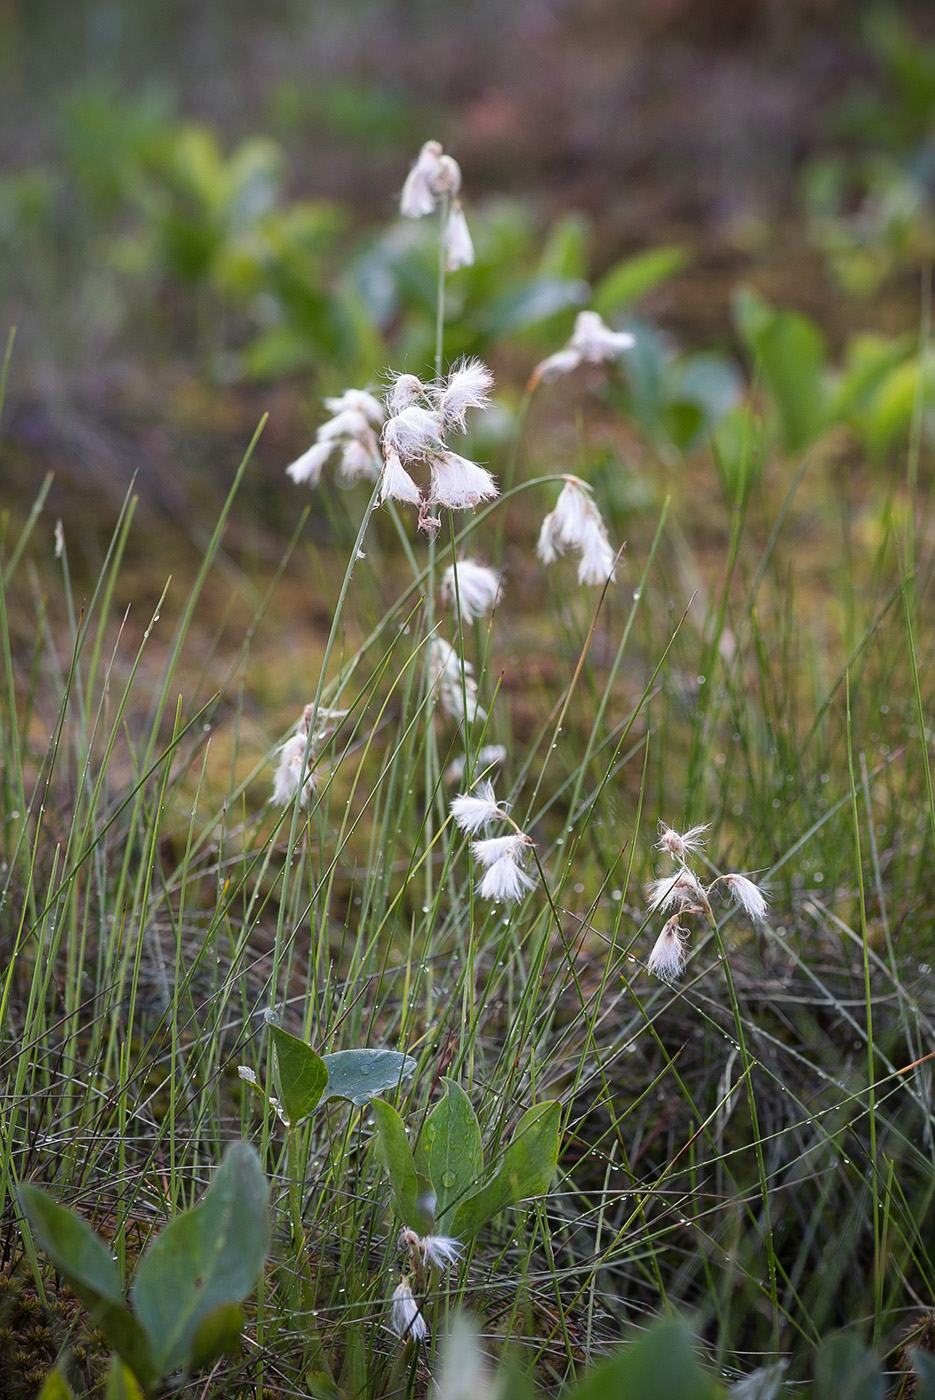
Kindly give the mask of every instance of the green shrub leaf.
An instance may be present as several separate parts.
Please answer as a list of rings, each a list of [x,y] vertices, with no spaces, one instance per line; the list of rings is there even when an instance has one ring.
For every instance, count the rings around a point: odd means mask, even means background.
[[[281,1105],[290,1125],[294,1126],[310,1115],[320,1102],[328,1081],[328,1071],[322,1058],[306,1043],[275,1025],[271,1025],[270,1030],[275,1051],[276,1075]]]
[[[557,1164],[559,1148],[560,1105],[554,1100],[531,1107],[520,1119],[498,1172],[481,1190],[458,1205],[452,1219],[450,1233],[462,1241],[471,1238],[491,1219],[505,1208],[547,1191]]]
[[[238,1302],[254,1289],[268,1251],[270,1238],[267,1183],[254,1150],[245,1144],[232,1144],[211,1185],[199,1205],[175,1218],[150,1247],[137,1268],[131,1296],[148,1337],[160,1376],[180,1367],[190,1369],[196,1358],[196,1343],[204,1345],[200,1328],[221,1305]]]
[[[378,1132],[379,1153],[390,1182],[396,1211],[405,1225],[421,1233],[432,1229],[434,1222],[434,1200],[430,1183],[418,1173],[402,1119],[394,1108],[381,1099],[374,1099],[373,1106]]]
[[[466,1198],[476,1187],[482,1171],[482,1147],[479,1123],[466,1093],[455,1081],[445,1079],[446,1094],[433,1111],[425,1125],[422,1145],[436,1201],[436,1215],[440,1222],[453,1205]]]
[[[59,1366],[55,1366],[47,1375],[35,1400],[75,1400],[74,1392],[62,1370]]]
[[[327,1071],[327,1082],[320,1103],[332,1098],[348,1099],[357,1106],[365,1104],[381,1093],[398,1087],[402,1080],[413,1075],[418,1064],[414,1058],[403,1053],[381,1049],[357,1049],[331,1053],[320,1057]]]
[[[145,1387],[158,1380],[145,1333],[124,1305],[119,1271],[107,1245],[75,1212],[54,1202],[45,1192],[31,1184],[19,1187],[18,1196],[37,1243],[64,1277],[75,1294],[84,1304],[111,1347],[118,1352]]]
[[[133,1374],[116,1354],[111,1360],[104,1391],[104,1400],[143,1400],[143,1394],[137,1381]]]
[[[915,1348],[910,1351],[910,1358],[917,1377],[915,1395],[915,1400],[935,1400],[935,1356],[930,1352]]]
[[[231,1301],[220,1304],[204,1317],[196,1330],[191,1346],[188,1362],[188,1370],[195,1370],[212,1365],[221,1355],[239,1352],[244,1315],[240,1303]]]

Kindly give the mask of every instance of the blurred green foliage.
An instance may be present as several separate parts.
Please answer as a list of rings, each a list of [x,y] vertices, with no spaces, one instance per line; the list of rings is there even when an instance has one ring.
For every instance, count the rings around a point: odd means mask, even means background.
[[[870,298],[902,271],[923,268],[935,259],[935,44],[922,41],[907,16],[894,6],[881,6],[867,11],[862,28],[868,52],[877,69],[877,81],[863,80],[854,85],[836,113],[831,135],[841,149],[813,160],[805,170],[802,185],[806,219],[811,239],[823,253],[839,285],[849,296]]]

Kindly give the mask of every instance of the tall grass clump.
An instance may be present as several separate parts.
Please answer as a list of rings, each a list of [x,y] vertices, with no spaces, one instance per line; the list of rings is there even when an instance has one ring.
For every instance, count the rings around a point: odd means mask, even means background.
[[[932,1023],[931,522],[918,458],[906,478],[835,492],[815,464],[744,458],[726,473],[705,453],[663,492],[647,480],[640,509],[604,499],[589,397],[625,368],[635,337],[585,310],[519,393],[502,395],[505,438],[483,428],[499,388],[479,358],[446,359],[447,288],[474,256],[457,163],[428,141],[403,187],[402,215],[439,221],[434,363],[399,366],[329,396],[313,444],[287,468],[299,523],[270,577],[249,577],[232,529],[257,438],[245,451],[213,529],[183,584],[167,577],[148,610],[132,597],[136,498],[130,495],[93,569],[74,563],[71,525],[47,520],[45,485],[25,520],[7,514],[0,557],[2,1068],[0,1364],[14,1394],[34,1394],[50,1369],[76,1396],[107,1383],[196,1394],[241,1395],[379,1396],[459,1391],[461,1367],[492,1395],[492,1365],[549,1393],[573,1384],[619,1339],[631,1343],[581,1394],[612,1394],[652,1373],[671,1395],[816,1393],[866,1363],[865,1343],[911,1386],[911,1343],[925,1349],[935,1303],[930,1215],[933,1193]],[[271,1188],[273,1237],[254,1295],[242,1280],[213,1339],[138,1357],[61,1242],[39,1186],[102,1235],[141,1326],[153,1268],[218,1185],[255,1170],[234,1140],[250,1144]],[[327,600],[328,631],[314,636],[280,609],[286,579]],[[550,443],[568,396],[579,395],[573,461]],[[702,1367],[682,1323],[637,1336],[672,1309],[686,1313]],[[309,512],[331,521],[330,538],[303,544]]]

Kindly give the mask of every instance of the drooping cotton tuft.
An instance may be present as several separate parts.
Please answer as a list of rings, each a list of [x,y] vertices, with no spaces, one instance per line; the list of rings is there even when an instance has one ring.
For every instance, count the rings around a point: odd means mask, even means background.
[[[586,483],[575,477],[568,476],[554,508],[543,520],[536,548],[537,555],[544,564],[551,564],[570,547],[581,554],[578,570],[578,581],[582,584],[603,584],[614,579],[616,557],[608,539],[606,528]]]
[[[444,506],[450,509],[471,509],[484,500],[495,498],[499,493],[495,479],[489,471],[454,452],[446,451],[431,459],[432,481],[429,503]]]
[[[404,217],[419,219],[431,213],[441,198],[454,199],[461,187],[461,173],[459,165],[451,156],[444,153],[441,143],[434,140],[425,142],[404,184],[400,201],[400,212]]]
[[[493,383],[492,374],[478,358],[459,361],[440,384],[425,384],[413,375],[397,375],[386,397],[390,413],[382,429],[382,443],[384,460],[380,500],[395,499],[419,506],[418,528],[434,534],[442,522],[436,508],[469,509],[499,494],[496,481],[488,470],[450,450],[443,439],[453,429],[465,430],[468,410],[486,408]],[[427,488],[418,485],[411,471],[429,466],[430,483]]]
[[[394,376],[387,394],[387,405],[391,415],[397,414],[410,405],[419,401],[426,394],[426,387],[415,374],[401,373]]]
[[[442,600],[454,610],[460,609],[461,617],[468,621],[473,621],[485,615],[499,600],[502,590],[502,578],[498,571],[471,560],[461,560],[445,568],[440,589]]]
[[[441,1270],[451,1267],[459,1263],[463,1254],[463,1247],[460,1241],[451,1236],[431,1234],[421,1238],[419,1245],[426,1262]]]
[[[507,758],[507,748],[502,745],[484,745],[475,754],[474,771],[482,773],[486,769],[501,765]],[[444,775],[446,783],[453,784],[460,782],[463,777],[466,767],[466,756],[460,755],[451,762],[446,770]]]
[[[475,260],[475,249],[460,199],[454,199],[449,209],[442,236],[442,240],[446,255],[446,271],[451,272],[473,265]]]
[[[686,943],[687,931],[679,927],[679,916],[675,915],[667,921],[655,943],[647,962],[648,971],[668,983],[677,980],[684,970],[686,959]]]
[[[278,806],[287,806],[296,796],[301,784],[302,792],[299,800],[302,807],[306,806],[317,785],[314,775],[304,763],[307,747],[307,734],[302,733],[294,735],[278,748],[279,760],[274,776],[272,801]],[[313,752],[309,751],[309,766]],[[303,779],[303,766],[305,770]]]
[[[395,451],[403,458],[422,460],[445,449],[441,440],[438,415],[412,402],[387,420],[383,429],[383,441],[385,449]]]
[[[306,806],[317,788],[317,780],[312,770],[315,756],[320,745],[329,735],[348,711],[307,704],[291,735],[276,751],[280,757],[274,776],[272,801],[277,805],[286,806],[295,799],[301,785],[300,806]],[[306,769],[303,775],[303,761]]]
[[[477,718],[484,719],[487,715],[477,702],[477,686],[472,665],[461,657],[454,646],[439,636],[433,636],[430,646],[430,686],[437,693],[442,707],[451,718],[459,722],[465,718],[471,723]]]
[[[297,484],[308,484],[314,487],[318,485],[324,464],[338,445],[334,440],[320,440],[314,444],[304,453],[286,468],[287,475]]]
[[[472,843],[472,853],[475,859],[484,869],[484,874],[478,884],[478,894],[483,898],[498,902],[517,902],[527,892],[535,887],[535,881],[528,873],[522,863],[532,844],[531,839],[522,832],[509,835],[478,840]]]
[[[761,889],[749,878],[740,874],[728,874],[722,877],[727,885],[734,900],[747,914],[750,918],[756,921],[764,920],[768,912],[768,903]]]
[[[683,866],[673,875],[653,880],[646,886],[646,894],[651,912],[673,908],[681,911],[695,905],[707,910],[709,906],[706,892],[697,877],[688,867]]]
[[[370,392],[351,388],[339,396],[325,397],[322,402],[332,415],[336,416],[348,410],[360,413],[377,428],[383,423],[385,415],[383,407],[379,400]]]
[[[451,814],[459,830],[473,835],[484,830],[494,822],[508,819],[508,812],[497,803],[492,782],[487,778],[478,783],[473,793],[459,795],[451,802]]]
[[[432,213],[438,197],[433,185],[438,176],[439,161],[443,153],[443,145],[433,139],[425,142],[404,183],[400,201],[400,212],[405,218],[418,219]]]
[[[583,363],[599,364],[613,361],[624,351],[635,345],[635,338],[628,332],[615,332],[606,325],[598,313],[586,310],[578,313],[572,335],[564,347],[540,363],[533,372],[530,381],[531,387],[540,381],[547,382],[576,369]]]
[[[428,1336],[428,1328],[421,1310],[414,1297],[408,1278],[403,1278],[393,1293],[390,1324],[393,1330],[401,1340],[423,1341]]]
[[[383,422],[384,412],[378,400],[367,391],[349,389],[339,396],[326,398],[324,402],[332,416],[318,427],[314,445],[286,468],[287,475],[298,484],[318,485],[323,467],[334,451],[341,450],[338,480],[343,485],[351,485],[361,478],[375,481],[380,474],[382,463],[377,430]]]
[[[535,880],[512,857],[503,857],[488,867],[478,884],[477,891],[481,897],[499,903],[509,903],[518,902],[529,891],[535,887]]]
[[[380,503],[390,499],[409,504],[420,505],[422,499],[420,491],[416,483],[403,467],[399,455],[395,451],[387,450],[384,457],[384,463],[381,476]]]

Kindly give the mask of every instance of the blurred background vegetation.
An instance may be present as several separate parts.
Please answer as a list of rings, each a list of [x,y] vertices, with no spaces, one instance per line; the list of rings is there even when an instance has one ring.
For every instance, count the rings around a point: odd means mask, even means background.
[[[374,379],[374,369],[425,367],[434,327],[432,231],[396,219],[396,195],[421,140],[436,135],[460,159],[479,261],[456,285],[449,308],[448,354],[475,350],[491,359],[508,400],[537,358],[565,338],[575,310],[586,301],[639,333],[638,355],[609,407],[625,419],[636,461],[681,461],[715,434],[729,472],[753,375],[768,435],[792,453],[844,425],[844,442],[879,455],[906,437],[920,376],[921,280],[935,250],[935,17],[927,3],[896,6],[828,0],[664,0],[527,0],[522,4],[279,0],[260,6],[229,0],[153,5],[102,0],[34,4],[9,0],[0,9],[0,51],[4,96],[0,118],[0,284],[6,321],[19,327],[6,421],[6,488],[26,500],[47,467],[56,470],[54,505],[89,499],[109,523],[134,473],[147,509],[178,519],[200,500],[210,517],[218,467],[266,408],[272,413],[258,456],[267,483],[308,440],[319,394]],[[277,505],[269,492],[254,504],[277,525]]]

